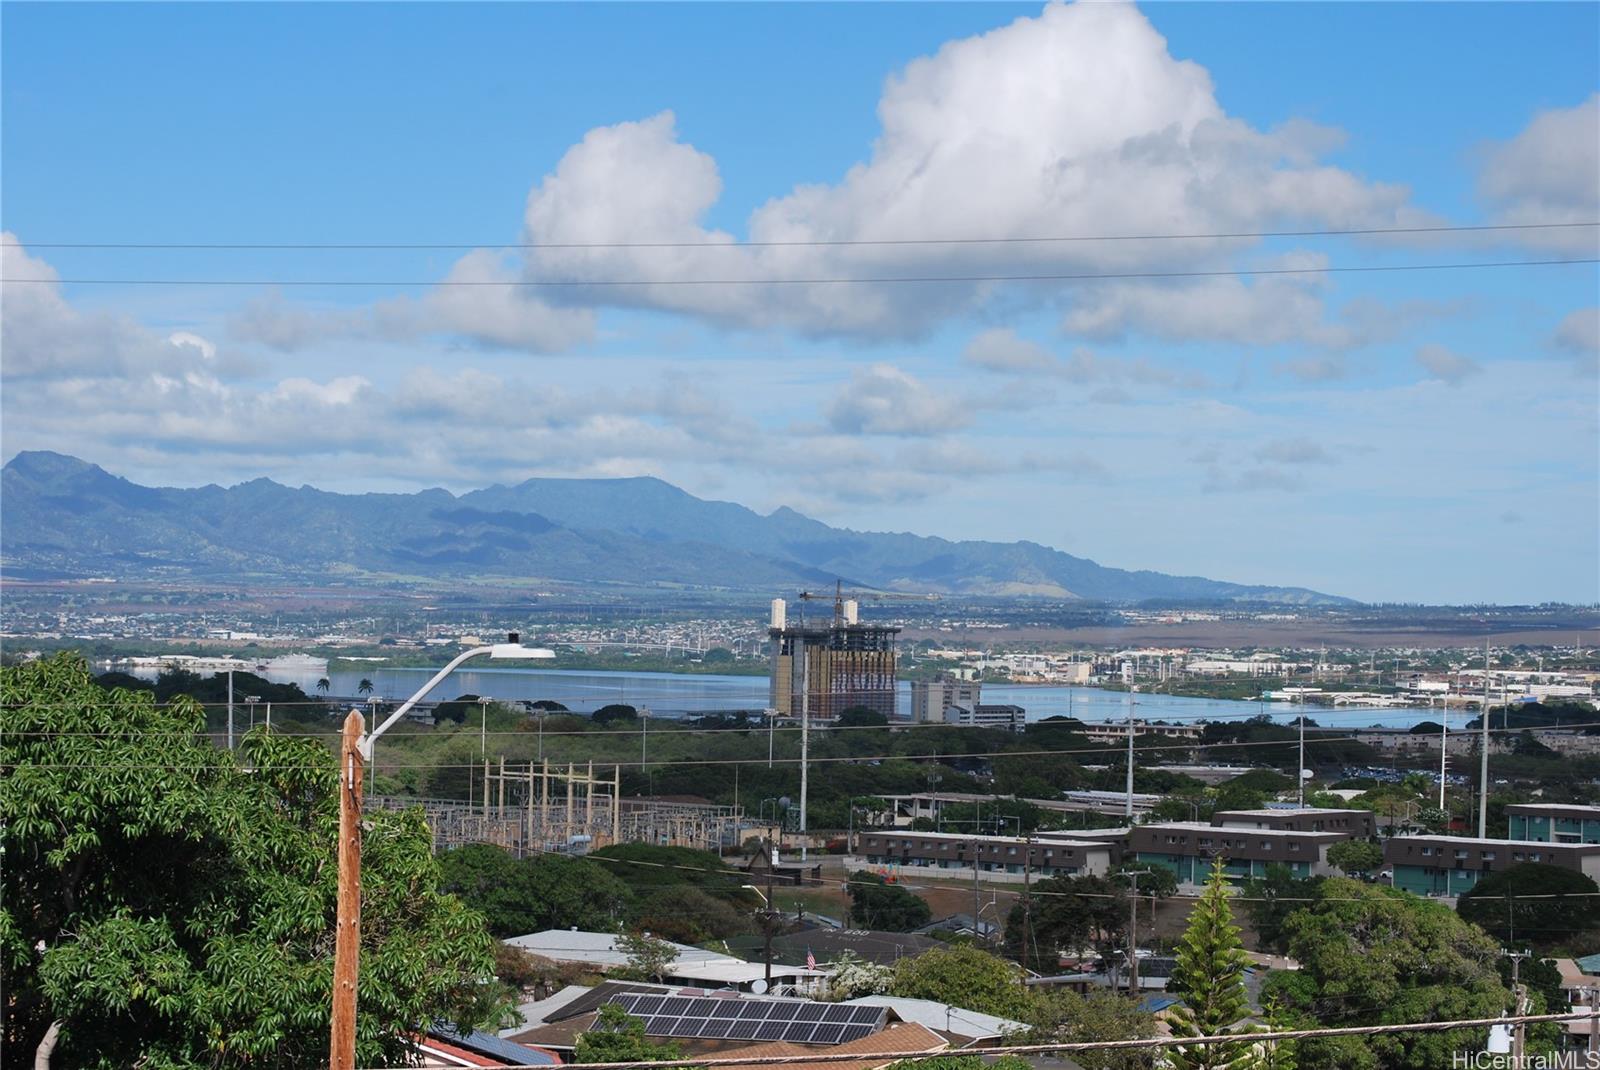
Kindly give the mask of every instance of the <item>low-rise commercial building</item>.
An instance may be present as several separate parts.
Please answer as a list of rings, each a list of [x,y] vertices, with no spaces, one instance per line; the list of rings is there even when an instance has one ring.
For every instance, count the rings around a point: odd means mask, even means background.
[[[1282,864],[1299,878],[1332,874],[1327,858],[1328,847],[1351,838],[1349,833],[1233,828],[1194,822],[1174,822],[1135,826],[1130,833],[1130,849],[1137,862],[1164,866],[1175,873],[1180,884],[1203,885],[1216,858],[1223,858],[1229,878],[1244,879],[1263,876],[1268,865]]]
[[[1392,869],[1394,886],[1420,895],[1454,897],[1471,889],[1484,875],[1522,863],[1539,863],[1561,866],[1600,880],[1600,844],[1556,843],[1533,840],[1505,840],[1428,835],[1391,838],[1384,846],[1385,864]]]
[[[1562,804],[1511,804],[1506,807],[1509,838],[1554,843],[1600,843],[1600,807]]]

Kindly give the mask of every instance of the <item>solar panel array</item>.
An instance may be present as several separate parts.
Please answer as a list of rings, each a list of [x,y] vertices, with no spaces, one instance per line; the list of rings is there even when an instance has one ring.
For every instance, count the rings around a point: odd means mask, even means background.
[[[619,994],[608,1000],[642,1021],[646,1035],[692,1039],[722,1039],[758,1042],[786,1041],[795,1043],[833,1045],[861,1039],[885,1027],[887,1012],[883,1007],[818,1003],[798,1000],[763,1000],[722,997],[702,998],[636,994]]]

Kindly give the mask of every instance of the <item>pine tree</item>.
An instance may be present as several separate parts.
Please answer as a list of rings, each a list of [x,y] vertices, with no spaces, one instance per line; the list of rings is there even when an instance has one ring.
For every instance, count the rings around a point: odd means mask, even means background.
[[[1181,939],[1168,992],[1183,999],[1170,1018],[1174,1037],[1209,1035],[1250,1031],[1239,1023],[1250,1014],[1243,977],[1248,963],[1228,901],[1229,891],[1222,858],[1217,858],[1203,893],[1191,914],[1186,932]],[[1170,1062],[1178,1070],[1244,1070],[1258,1065],[1253,1046],[1248,1041],[1173,1047]]]

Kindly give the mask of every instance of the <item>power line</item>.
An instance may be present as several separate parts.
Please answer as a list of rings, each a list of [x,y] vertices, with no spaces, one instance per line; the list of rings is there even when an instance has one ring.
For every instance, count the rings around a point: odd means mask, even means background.
[[[1324,1037],[1406,1034],[1541,1023],[1588,1021],[1600,1017],[1600,1011],[1587,1009],[1562,1013],[1506,1015],[1493,1017],[1439,1021],[1227,1033],[1190,1037],[1148,1037],[1124,1040],[1078,1041],[1015,1045],[985,1050],[986,1054],[1022,1056],[1091,1051],[1162,1049],[1173,1047],[1201,1047],[1218,1044],[1254,1045],[1267,1042],[1294,1041]],[[679,1058],[586,1064],[586,1070],[647,1070],[658,1067],[726,1067],[861,1062],[862,1053],[821,1052],[796,1055]],[[911,1062],[947,1058],[953,1054],[978,1054],[971,1050],[960,1052],[932,1050],[873,1052],[869,1059],[883,1062]],[[361,1067],[361,1070],[396,1070],[400,1067]]]
[[[1500,224],[1254,231],[942,238],[758,240],[715,242],[710,241],[403,243],[302,243],[224,242],[173,243],[149,242],[5,242],[0,244],[21,248],[152,250],[279,250],[283,251],[525,249],[703,249],[920,246],[1190,240],[1217,240],[1538,231],[1600,226],[1600,222],[1555,222],[1526,224]]]
[[[1600,263],[1600,258],[1426,263],[1413,264],[1123,272],[988,274],[936,276],[907,275],[901,276],[838,277],[705,278],[613,279],[410,280],[196,279],[87,277],[81,278],[16,277],[0,279],[3,284],[201,286],[224,287],[404,287],[614,288],[652,286],[879,285],[996,282],[1100,281],[1154,280],[1439,271],[1472,269],[1588,265]]]
[[[810,756],[809,763],[854,763],[891,760],[918,761],[955,759],[1036,757],[1084,755],[1107,757],[1120,750],[1114,743],[1090,748],[1020,749],[989,751],[944,751],[928,753],[897,753],[862,755]],[[707,759],[657,758],[654,763],[620,758],[595,758],[603,764],[628,768],[654,766],[698,767],[760,765],[768,760],[764,757],[753,756],[748,758]],[[1257,740],[1147,746],[1137,748],[1143,754],[1168,751],[1221,750],[1292,746],[1292,740]],[[168,766],[157,763],[25,763],[0,763],[0,770],[24,768],[68,768],[79,769],[102,768],[189,768],[189,765]],[[381,763],[386,769],[433,768],[455,764],[448,762],[385,762]],[[1307,738],[1307,746],[1351,743],[1348,737]],[[776,764],[801,764],[800,757],[776,757]],[[1491,734],[1520,733],[1522,729],[1491,729]],[[1148,770],[1169,768],[1158,765],[1147,765]],[[293,766],[293,768],[322,768],[318,765]],[[498,750],[491,756],[498,757],[504,753]],[[533,733],[519,733],[526,738]]]

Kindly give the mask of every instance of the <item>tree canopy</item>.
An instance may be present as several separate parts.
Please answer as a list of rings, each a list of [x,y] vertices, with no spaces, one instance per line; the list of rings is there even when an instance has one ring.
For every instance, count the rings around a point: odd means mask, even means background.
[[[503,938],[554,928],[576,927],[584,930],[613,931],[630,915],[634,899],[628,886],[604,867],[587,859],[546,853],[519,860],[500,847],[476,843],[440,855],[441,889],[455,894],[484,915],[492,935]]]
[[[633,705],[614,703],[600,707],[593,712],[591,718],[596,724],[607,725],[616,721],[636,721],[638,717],[638,711]]]
[[[1333,844],[1328,848],[1327,855],[1328,862],[1349,876],[1369,873],[1381,868],[1383,861],[1383,849],[1378,844],[1362,840],[1347,840]]]
[[[1497,1016],[1512,1002],[1497,972],[1498,944],[1447,907],[1392,889],[1342,878],[1329,878],[1320,885],[1316,902],[1303,904],[1284,921],[1288,953],[1301,963],[1300,971],[1270,973],[1263,989],[1263,997],[1276,996],[1287,1010],[1309,1014],[1325,1026],[1354,1026]],[[1302,1070],[1331,1070],[1362,1066],[1429,1067],[1450,1065],[1451,1052],[1484,1048],[1485,1030],[1453,1030],[1444,1032],[1305,1039],[1300,1044],[1299,1063]]]
[[[931,909],[925,900],[898,885],[889,884],[878,874],[867,871],[857,871],[850,876],[846,889],[851,901],[850,912],[851,923],[862,928],[906,933],[931,921]]]
[[[55,1063],[73,1067],[307,1066],[327,1059],[336,892],[337,776],[332,756],[316,743],[258,732],[248,734],[237,757],[210,744],[199,704],[183,697],[158,706],[150,693],[98,688],[80,657],[62,655],[0,671],[0,813],[6,814],[0,948],[7,980],[4,1049],[32,1053],[54,1022],[60,1027]],[[361,973],[356,1059],[361,1065],[392,1065],[409,1058],[408,1033],[442,1016],[466,1024],[482,1016],[479,982],[492,976],[492,942],[479,916],[438,890],[430,833],[419,813],[373,813],[364,836]]]
[[[1499,940],[1520,947],[1534,945],[1548,947],[1571,939],[1574,935],[1600,926],[1600,885],[1580,872],[1542,863],[1524,863],[1484,875],[1473,888],[1459,896],[1457,910],[1461,918],[1480,926]]]
[[[914,957],[900,959],[896,964],[890,995],[933,1000],[984,1013],[1024,1020],[1030,1009],[1030,999],[1020,982],[1020,972],[1015,964],[972,946],[954,946],[929,951]]]

